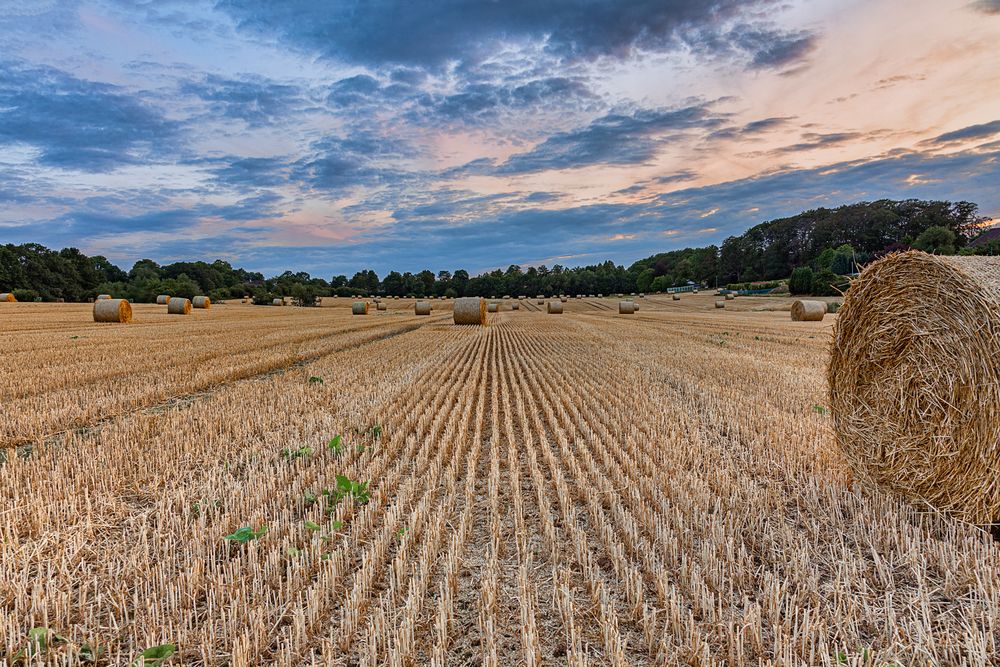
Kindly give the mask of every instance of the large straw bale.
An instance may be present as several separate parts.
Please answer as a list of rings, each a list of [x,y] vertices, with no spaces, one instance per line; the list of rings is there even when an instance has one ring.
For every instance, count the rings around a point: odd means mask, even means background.
[[[677,301],[681,300],[681,298],[679,294],[675,293],[672,296],[672,300]]]
[[[715,308],[720,309],[724,309],[725,307],[725,300],[716,300],[715,303]]]
[[[826,302],[814,300],[796,300],[791,307],[791,319],[794,321],[822,321],[827,310]]]
[[[7,293],[0,293],[0,302],[16,302],[17,300],[14,294],[9,292]]]
[[[168,314],[175,314],[186,315],[190,313],[192,308],[191,302],[189,299],[180,297],[171,297],[167,304],[167,310]]]
[[[377,312],[378,311],[386,311],[387,309],[387,305],[385,302],[379,301],[376,305]]]
[[[563,314],[563,305],[561,301],[555,300],[550,300],[547,304],[547,310],[548,314]]]
[[[367,315],[369,308],[369,303],[365,301],[357,301],[352,304],[352,315]]]
[[[126,299],[100,299],[94,302],[93,315],[94,322],[117,323],[128,323],[132,321],[132,307]]]
[[[912,251],[888,256],[870,264],[850,286],[835,323],[827,377],[835,437],[857,479],[976,524],[1000,522],[1000,330],[1000,257],[940,257]]]
[[[635,310],[635,303],[631,301],[624,300],[619,302],[619,314],[634,314]]]
[[[453,319],[455,324],[460,325],[485,325],[487,317],[486,301],[479,297],[462,297],[454,301]]]
[[[171,299],[171,295],[158,295],[156,298],[156,305],[167,305]]]
[[[487,305],[487,313],[495,313],[499,311],[499,304],[496,302],[489,302]]]
[[[209,297],[201,295],[203,296],[195,296],[192,300],[192,304],[193,308],[198,309],[211,309],[211,301]]]
[[[414,307],[416,315],[427,316],[431,315],[432,306],[431,302],[426,300],[419,300],[415,303]]]

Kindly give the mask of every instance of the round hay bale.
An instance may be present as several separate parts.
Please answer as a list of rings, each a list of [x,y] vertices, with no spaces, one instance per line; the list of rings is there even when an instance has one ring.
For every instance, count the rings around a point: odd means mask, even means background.
[[[171,299],[170,295],[158,295],[156,298],[156,305],[167,305]]]
[[[734,300],[735,298],[735,294],[731,292],[727,292],[725,295],[725,300]]]
[[[791,319],[794,321],[822,321],[827,309],[825,302],[813,300],[796,300],[791,307]]]
[[[567,302],[567,298],[565,297],[560,297],[560,302],[564,303]]]
[[[113,297],[109,294],[101,294],[96,297],[97,300],[109,300]]]
[[[537,298],[536,301],[536,305],[543,305],[545,302],[543,298]]]
[[[716,300],[715,303],[715,308],[720,309],[724,309],[725,307],[725,300]]]
[[[171,297],[167,304],[167,310],[168,314],[177,314],[186,315],[190,313],[192,308],[191,300],[180,297]]]
[[[672,296],[672,300],[677,301],[681,300],[681,298],[679,294],[675,293]]]
[[[100,299],[94,302],[93,317],[95,322],[116,323],[128,323],[132,321],[132,307],[126,299]]]
[[[283,299],[279,298],[274,298],[272,301],[272,305],[275,306],[284,306],[284,302]]]
[[[644,294],[646,293],[640,293],[639,296],[639,298],[643,298],[644,299],[646,295]]]
[[[511,304],[511,309],[514,310],[519,310],[519,303],[515,301],[515,302]]]
[[[387,304],[381,301],[376,304],[376,310],[379,311],[386,311],[387,309]]]
[[[464,297],[455,299],[454,304],[453,318],[456,325],[486,325],[487,313],[486,303],[484,299],[477,297]]]
[[[563,306],[561,301],[549,301],[547,305],[547,310],[548,314],[563,314]]]
[[[633,307],[635,312],[637,312],[640,310],[640,306],[638,303],[634,302],[633,303]]]
[[[368,302],[361,301],[357,301],[352,304],[352,315],[368,315],[369,306]]]
[[[634,314],[635,310],[636,310],[635,303],[631,301],[619,301],[619,314]]]
[[[16,302],[17,300],[13,293],[0,293],[0,302]]]
[[[430,301],[420,300],[415,303],[415,314],[422,316],[427,316],[431,315],[432,305]]]
[[[494,313],[499,312],[499,304],[495,302],[489,302],[487,305],[487,313]]]
[[[193,308],[200,309],[211,309],[211,300],[206,296],[195,296],[192,300],[192,304]]]
[[[888,256],[870,264],[850,286],[835,324],[827,377],[835,437],[856,477],[924,506],[928,505],[974,524],[1000,522],[1000,364],[1000,256],[940,257],[912,251]]]
[[[693,290],[692,291],[693,294],[698,294],[699,292],[699,290],[695,289]]]

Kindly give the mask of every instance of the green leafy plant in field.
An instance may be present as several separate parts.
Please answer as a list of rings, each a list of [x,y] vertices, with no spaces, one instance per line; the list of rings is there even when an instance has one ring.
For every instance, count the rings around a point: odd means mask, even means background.
[[[224,540],[237,542],[241,544],[246,544],[247,542],[261,538],[268,530],[268,526],[264,525],[255,531],[251,526],[245,526],[240,528],[233,533],[224,537]]]
[[[287,460],[292,460],[296,458],[312,456],[314,450],[310,447],[304,446],[294,450],[289,448],[281,450],[281,456]]]
[[[403,537],[409,532],[409,528],[405,526],[396,531],[396,536],[399,541],[402,541]]]
[[[343,439],[341,435],[335,435],[327,444],[328,449],[333,453],[335,457],[339,457],[343,453],[344,447],[343,443]]]
[[[363,505],[368,503],[370,499],[368,488],[368,482],[356,482],[343,475],[336,475],[337,486],[334,492],[334,498],[336,502],[348,497],[357,503]]]
[[[45,627],[34,627],[28,633],[28,644],[26,648],[18,651],[11,657],[14,663],[31,658],[44,653],[52,646],[68,642],[66,638]]]
[[[323,378],[316,376],[310,376],[308,382],[311,384],[324,384],[324,382]]]
[[[104,648],[96,645],[82,644],[78,653],[78,657],[81,662],[96,663],[101,658],[104,653]]]
[[[169,658],[176,653],[176,646],[173,644],[164,644],[148,648],[142,651],[132,664],[135,667],[157,666],[162,664]]]
[[[342,529],[344,524],[343,521],[335,520],[331,521],[330,525],[331,527],[334,531]]]
[[[374,439],[380,439],[382,434],[382,429],[381,425],[377,424],[369,430],[369,435]]]
[[[322,526],[316,523],[309,520],[305,520],[304,523],[305,528],[311,531],[318,531],[322,530]]]

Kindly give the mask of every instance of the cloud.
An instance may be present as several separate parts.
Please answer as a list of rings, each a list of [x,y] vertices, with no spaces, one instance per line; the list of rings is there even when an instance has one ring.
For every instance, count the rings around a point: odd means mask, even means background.
[[[239,79],[227,78],[212,74],[208,74],[199,80],[184,82],[179,89],[182,94],[195,96],[207,103],[213,114],[244,121],[253,126],[267,125],[285,119],[288,115],[302,106],[305,101],[300,90],[295,86],[279,83],[257,76],[249,76]]]
[[[652,159],[665,139],[664,133],[680,133],[691,129],[713,127],[723,122],[721,117],[709,111],[707,105],[696,105],[675,109],[652,109],[638,110],[631,113],[611,113],[596,119],[584,128],[553,135],[529,151],[513,155],[495,170],[501,174],[521,174],[554,169],[569,169],[598,164],[613,165],[641,164]]]
[[[253,189],[280,186],[288,181],[287,165],[285,159],[273,157],[260,158],[254,157],[238,157],[234,156],[221,161],[223,166],[214,167],[211,172],[215,180],[221,184],[240,189]],[[221,162],[216,159],[212,162]]]
[[[1000,133],[1000,120],[996,120],[991,122],[969,126],[953,131],[941,134],[934,138],[923,142],[925,144],[940,144],[958,142],[973,139],[981,139],[988,138]]]
[[[298,160],[292,164],[290,175],[292,181],[316,190],[329,192],[338,195],[348,189],[359,186],[375,187],[390,183],[398,185],[412,180],[418,175],[401,168],[392,166],[393,162],[414,156],[413,150],[406,142],[364,132],[358,132],[348,137],[329,137],[311,144],[309,155]]]
[[[982,13],[992,15],[1000,14],[1000,0],[977,0],[969,6]]]
[[[736,28],[730,33],[730,37],[738,48],[748,54],[750,67],[757,69],[779,68],[801,60],[815,47],[816,36],[806,31],[784,32],[762,27],[744,25]]]
[[[279,39],[303,51],[335,60],[377,67],[390,64],[419,66],[439,69],[454,61],[481,60],[484,55],[515,44],[543,44],[547,53],[561,60],[591,60],[604,56],[626,58],[638,51],[662,51],[679,46],[678,33],[697,27],[706,29],[736,20],[757,10],[773,10],[781,5],[773,0],[627,0],[591,0],[582,4],[576,0],[484,2],[477,0],[456,0],[435,4],[405,0],[387,0],[377,3],[350,2],[324,3],[294,0],[277,3],[266,0],[222,0],[216,5],[235,19],[240,29]],[[763,64],[787,60],[803,50],[802,37],[787,39],[776,46],[764,44],[761,36],[743,35],[762,54],[754,59]]]
[[[120,87],[84,80],[52,67],[28,64],[18,61],[2,61],[0,65],[0,144],[27,144],[39,151],[38,162],[44,165],[67,169],[96,172],[108,171],[123,165],[162,161],[176,153],[181,141],[179,123],[167,119],[157,110]]]

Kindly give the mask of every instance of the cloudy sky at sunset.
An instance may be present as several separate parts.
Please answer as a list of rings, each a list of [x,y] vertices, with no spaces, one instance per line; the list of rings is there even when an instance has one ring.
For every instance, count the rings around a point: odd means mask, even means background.
[[[580,265],[611,259],[621,263],[673,248],[716,243],[764,220],[812,208],[886,197],[964,199],[979,203],[982,214],[1000,218],[1000,0],[371,0],[221,0],[215,3],[180,0],[0,0],[0,243],[34,242],[104,255],[126,268],[137,258],[226,260],[270,275],[290,268],[325,277],[372,267],[375,271],[465,268],[474,272],[515,263]]]

